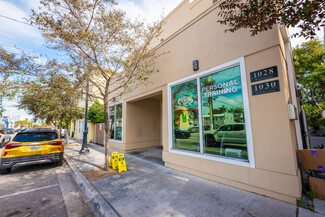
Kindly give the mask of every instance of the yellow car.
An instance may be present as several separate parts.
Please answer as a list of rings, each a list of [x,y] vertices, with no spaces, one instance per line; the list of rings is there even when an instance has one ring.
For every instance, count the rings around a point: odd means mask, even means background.
[[[0,149],[0,173],[2,174],[9,173],[14,166],[18,166],[34,164],[50,162],[56,163],[56,165],[61,166],[63,161],[64,146],[62,142],[58,137],[58,135],[56,131],[44,128],[38,128],[36,129],[29,129],[16,134],[12,141],[8,144],[6,144],[4,148]]]

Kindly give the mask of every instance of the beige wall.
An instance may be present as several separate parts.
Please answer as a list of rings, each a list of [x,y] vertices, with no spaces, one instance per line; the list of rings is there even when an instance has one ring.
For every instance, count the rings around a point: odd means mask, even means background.
[[[296,138],[294,124],[288,117],[288,104],[291,100],[282,37],[279,30],[276,26],[270,31],[261,33],[253,38],[247,30],[241,30],[235,33],[224,33],[225,27],[218,24],[218,11],[211,0],[195,0],[191,6],[187,1],[182,2],[166,19],[164,41],[158,45],[157,52],[169,52],[156,60],[160,71],[152,76],[153,85],[139,88],[123,98],[123,134],[125,138],[122,143],[110,142],[111,146],[126,151],[146,146],[147,139],[143,133],[156,135],[153,127],[145,127],[151,124],[149,120],[137,125],[131,124],[150,112],[159,108],[158,104],[152,104],[148,101],[134,104],[134,100],[151,94],[162,89],[162,123],[163,159],[166,166],[229,185],[286,201],[295,204],[296,198],[300,198],[301,192],[300,174],[297,168],[296,149]],[[248,90],[248,95],[251,119],[255,168],[240,166],[227,163],[169,152],[168,117],[168,105],[167,84],[180,79],[225,63],[244,56]],[[261,69],[277,65],[279,77],[274,79],[278,79],[280,84],[280,92],[252,96],[249,72]],[[200,70],[195,73],[192,68],[192,60],[199,60]],[[136,126],[140,128],[133,131],[131,126]],[[148,110],[149,106],[153,108]]]
[[[125,152],[129,152],[141,149],[152,147],[161,146],[162,136],[162,127],[161,95],[161,91],[152,96],[149,96],[144,99],[140,97],[135,100],[123,103],[123,137],[122,142],[110,140],[110,147],[116,150]]]
[[[132,150],[139,149],[156,146],[161,146],[161,104],[160,100],[145,99],[137,102],[132,102],[126,103],[126,114],[128,118],[128,121],[125,125],[127,132],[125,136],[125,141],[127,150]]]
[[[159,88],[168,83],[205,70],[232,60],[241,57],[261,51],[270,47],[279,45],[279,33],[276,27],[270,31],[262,33],[252,38],[248,30],[241,30],[235,33],[225,33],[224,31],[226,28],[217,23],[218,17],[218,12],[212,4],[211,0],[201,0],[200,5],[204,2],[209,2],[212,7],[208,11],[205,7],[205,13],[196,18],[193,16],[189,23],[184,23],[182,28],[159,44],[157,51],[159,53],[167,53],[159,58],[157,62],[157,66],[161,72],[153,74],[151,79],[154,84],[149,86],[141,86],[135,91],[123,97],[126,99],[131,99],[146,91],[150,91],[154,88]],[[184,16],[182,10],[187,7],[188,1],[183,1],[185,2],[173,16],[180,17]],[[200,67],[199,71],[193,72],[192,60],[199,60]],[[197,5],[195,8],[201,6]]]

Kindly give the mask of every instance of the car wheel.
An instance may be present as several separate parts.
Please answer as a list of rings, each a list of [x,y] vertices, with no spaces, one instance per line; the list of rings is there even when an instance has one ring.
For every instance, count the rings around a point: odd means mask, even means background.
[[[4,169],[0,169],[0,174],[5,174],[10,173],[11,169],[12,168],[6,168]]]
[[[56,161],[56,166],[62,166],[63,164],[63,157],[61,158],[60,159],[57,163]]]

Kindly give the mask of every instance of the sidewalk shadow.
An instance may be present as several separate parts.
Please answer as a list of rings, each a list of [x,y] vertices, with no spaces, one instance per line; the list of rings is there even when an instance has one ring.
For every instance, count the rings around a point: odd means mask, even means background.
[[[94,163],[83,160],[81,160],[71,156],[69,156],[71,160],[75,162],[75,161],[80,162],[80,163],[89,165],[93,166],[97,168],[100,168],[104,165],[99,165]],[[77,166],[80,168],[78,164]]]

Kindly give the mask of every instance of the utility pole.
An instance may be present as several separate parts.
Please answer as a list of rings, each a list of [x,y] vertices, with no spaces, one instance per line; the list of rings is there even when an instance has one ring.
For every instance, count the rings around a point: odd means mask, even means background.
[[[84,152],[89,152],[89,149],[87,145],[87,140],[88,130],[87,123],[88,117],[87,119],[88,111],[88,102],[89,86],[89,75],[87,75],[86,92],[85,113],[85,121],[84,125],[83,140],[82,146],[80,152],[79,150],[79,154],[86,153]],[[83,58],[83,62],[85,63],[85,58]],[[89,73],[89,71],[86,72]]]

